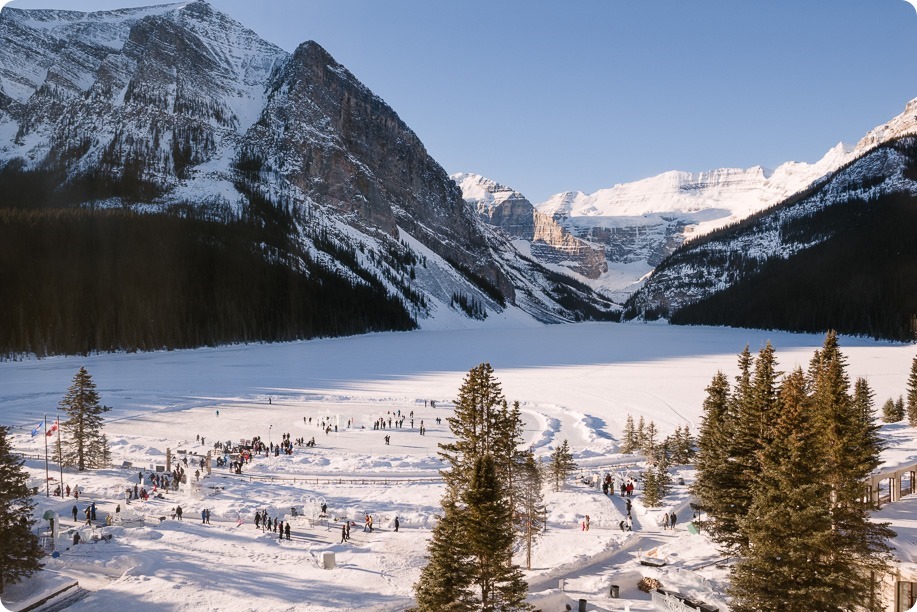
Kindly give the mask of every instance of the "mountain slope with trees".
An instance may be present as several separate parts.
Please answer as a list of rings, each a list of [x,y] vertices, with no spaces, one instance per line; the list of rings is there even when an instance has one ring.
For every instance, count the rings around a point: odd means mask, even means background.
[[[917,138],[904,137],[876,147],[824,181],[776,207],[686,245],[662,262],[644,287],[628,300],[624,316],[650,318],[663,316],[678,324],[707,324],[814,332],[832,328],[844,333],[904,340],[915,338],[917,315],[917,249],[910,232],[917,220]]]

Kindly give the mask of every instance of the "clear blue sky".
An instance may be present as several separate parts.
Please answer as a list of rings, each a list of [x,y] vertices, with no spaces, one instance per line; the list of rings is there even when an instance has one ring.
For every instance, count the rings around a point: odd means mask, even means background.
[[[813,162],[839,141],[854,143],[870,129],[900,113],[908,100],[917,97],[917,11],[904,0],[782,0],[751,2],[744,0],[593,0],[571,1],[513,0],[211,0],[211,4],[290,52],[301,42],[314,39],[396,110],[448,172],[477,172],[517,189],[536,204],[558,191],[591,191],[675,169],[697,171],[722,167],[775,166],[790,160]],[[85,10],[160,4],[151,0],[13,0],[10,7]]]

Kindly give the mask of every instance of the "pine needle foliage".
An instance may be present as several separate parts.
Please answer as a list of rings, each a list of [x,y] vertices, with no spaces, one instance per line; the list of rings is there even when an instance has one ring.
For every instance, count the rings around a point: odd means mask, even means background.
[[[67,467],[76,467],[80,472],[89,469],[108,467],[110,455],[107,443],[107,438],[102,434],[103,420],[102,414],[111,408],[100,405],[100,397],[96,390],[96,385],[85,367],[81,367],[74,377],[73,381],[66,394],[59,404],[60,408],[66,412],[69,418],[61,423],[62,445],[60,461]]]
[[[700,437],[695,492],[708,516],[705,526],[724,551],[739,556],[730,589],[733,609],[739,612],[762,612],[774,610],[864,611],[875,612],[883,609],[877,579],[888,571],[890,557],[887,539],[894,535],[887,525],[870,521],[871,502],[864,499],[862,482],[878,464],[882,447],[875,419],[872,390],[864,379],[857,380],[851,392],[845,359],[838,347],[836,334],[830,332],[805,373],[799,367],[775,386],[776,371],[772,348],[764,347],[752,369],[747,350],[739,357],[740,375],[733,390],[719,373],[708,388]]]
[[[429,546],[429,561],[422,571],[420,580],[414,585],[418,612],[481,610],[526,610],[530,608],[525,602],[527,587],[519,568],[512,560],[514,539],[518,534],[515,518],[525,499],[523,482],[527,477],[525,455],[517,449],[521,441],[522,423],[518,402],[511,405],[507,403],[490,364],[483,363],[471,370],[464,380],[456,399],[454,416],[447,419],[454,441],[440,445],[439,454],[448,468],[441,471],[447,488],[442,501],[444,514],[436,528]]]
[[[28,486],[27,474],[23,468],[23,460],[18,455],[14,455],[9,443],[7,427],[0,426],[0,540],[3,544],[0,548],[0,594],[6,585],[14,584],[40,570],[42,566],[40,560],[44,553],[39,546],[38,539],[31,531],[35,522],[32,516],[34,506]]]
[[[560,491],[566,479],[577,467],[570,450],[568,441],[565,438],[561,445],[557,446],[551,456],[550,465],[551,476],[554,481],[555,491]]]

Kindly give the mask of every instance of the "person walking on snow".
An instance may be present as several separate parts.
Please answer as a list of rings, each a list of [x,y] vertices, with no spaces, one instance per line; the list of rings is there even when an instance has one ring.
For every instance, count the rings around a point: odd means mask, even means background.
[[[176,515],[178,520],[182,522],[182,515],[183,511],[181,507],[182,506],[177,506],[176,509]]]
[[[346,525],[342,525],[341,538],[341,544],[343,544],[347,539]]]
[[[291,531],[290,524],[288,521],[285,525],[284,530],[286,538],[289,542],[291,539]]]
[[[397,532],[399,531],[400,521],[399,523],[399,518],[396,516],[394,520],[394,532],[398,533]]]

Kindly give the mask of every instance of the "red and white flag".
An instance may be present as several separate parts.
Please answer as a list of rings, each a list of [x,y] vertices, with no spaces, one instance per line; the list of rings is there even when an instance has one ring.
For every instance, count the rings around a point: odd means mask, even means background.
[[[46,433],[47,436],[51,436],[59,427],[59,419],[49,427]]]

